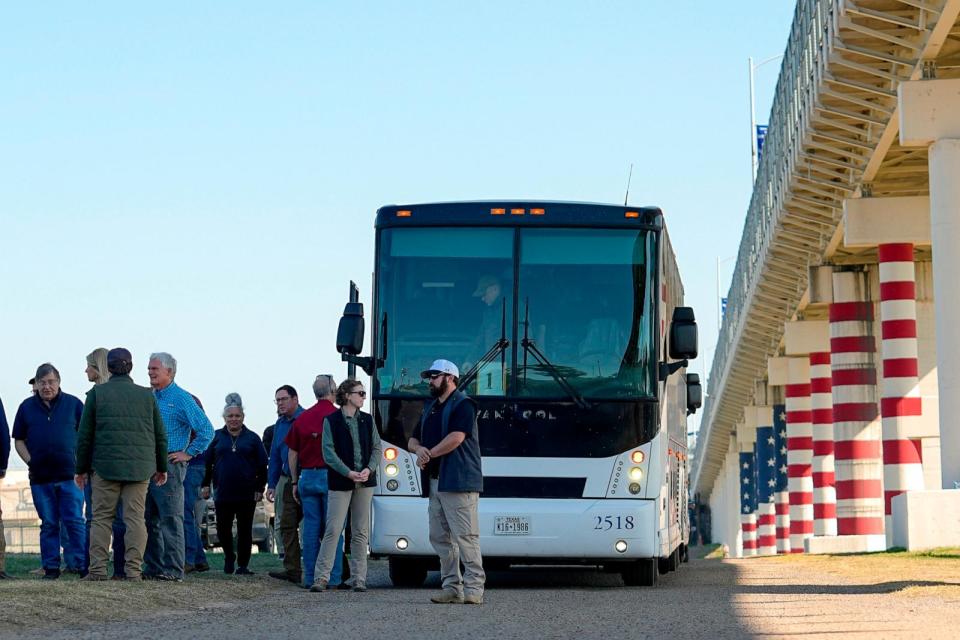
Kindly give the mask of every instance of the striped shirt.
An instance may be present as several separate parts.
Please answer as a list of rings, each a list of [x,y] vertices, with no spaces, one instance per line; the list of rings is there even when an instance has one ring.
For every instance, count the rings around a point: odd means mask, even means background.
[[[184,451],[190,455],[195,456],[204,452],[213,439],[214,431],[211,423],[192,395],[180,387],[174,382],[163,389],[153,391],[167,434],[168,452]],[[191,443],[191,432],[194,436]]]

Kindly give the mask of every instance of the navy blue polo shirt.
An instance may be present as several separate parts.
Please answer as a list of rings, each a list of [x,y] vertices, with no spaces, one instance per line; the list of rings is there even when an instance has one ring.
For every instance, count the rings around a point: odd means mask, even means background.
[[[77,431],[84,404],[77,398],[61,391],[48,407],[37,394],[21,402],[14,421],[12,436],[14,440],[24,440],[31,459],[29,465],[30,484],[41,484],[72,480],[75,474]]]
[[[442,441],[443,437],[442,428],[442,412],[447,403],[436,400],[422,425],[422,434],[420,422],[415,426],[412,436],[418,440],[426,449],[431,449]],[[463,432],[468,438],[473,432],[476,416],[476,411],[472,402],[465,401],[456,406],[449,419],[448,426],[448,432]],[[442,456],[430,460],[427,467],[429,477],[435,479],[439,478]]]

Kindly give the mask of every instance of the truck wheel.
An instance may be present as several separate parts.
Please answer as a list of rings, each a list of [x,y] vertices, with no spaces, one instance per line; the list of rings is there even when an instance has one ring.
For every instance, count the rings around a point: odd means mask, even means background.
[[[427,571],[424,561],[418,559],[389,557],[389,573],[392,584],[397,587],[417,588],[422,586],[426,579]]]
[[[272,528],[267,530],[267,534],[264,540],[258,543],[258,549],[260,553],[272,553],[274,546],[274,532]]]
[[[658,570],[658,563],[656,558],[650,558],[648,559],[642,559],[628,563],[621,569],[621,576],[626,586],[654,586],[657,584]]]

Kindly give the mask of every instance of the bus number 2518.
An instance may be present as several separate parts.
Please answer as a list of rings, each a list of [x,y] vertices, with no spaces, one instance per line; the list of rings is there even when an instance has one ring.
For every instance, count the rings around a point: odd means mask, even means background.
[[[601,531],[620,530],[630,530],[634,528],[634,516],[630,515],[624,516],[614,516],[608,515],[606,516],[595,516],[593,529]]]

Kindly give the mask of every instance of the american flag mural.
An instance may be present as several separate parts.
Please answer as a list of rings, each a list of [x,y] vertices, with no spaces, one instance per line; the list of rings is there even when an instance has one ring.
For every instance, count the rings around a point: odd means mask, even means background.
[[[775,500],[778,472],[776,439],[774,435],[774,428],[772,424],[767,425],[759,424],[757,430],[757,439],[755,447],[756,457],[757,499],[757,555],[773,555],[777,554],[776,535],[776,519]]]
[[[743,556],[749,556],[756,555],[757,547],[757,520],[756,516],[757,502],[757,482],[755,458],[753,451],[745,452],[741,451],[739,455],[740,469],[741,526],[743,543]]]
[[[779,553],[790,553],[790,524],[788,482],[786,408],[785,404],[775,404],[773,408],[773,426],[776,454],[776,492],[775,497],[777,549]]]

